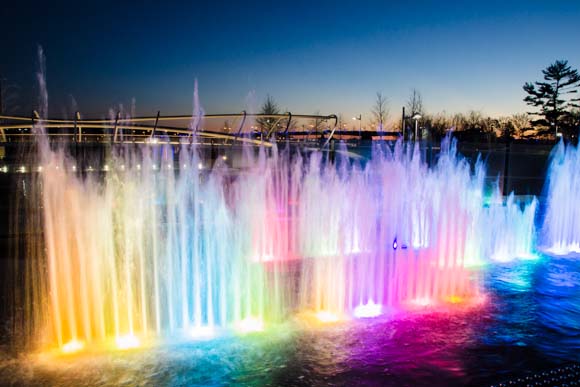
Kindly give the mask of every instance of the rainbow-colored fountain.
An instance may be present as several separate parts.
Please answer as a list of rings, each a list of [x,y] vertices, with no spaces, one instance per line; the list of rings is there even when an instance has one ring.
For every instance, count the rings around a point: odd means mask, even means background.
[[[123,349],[139,346],[144,340],[205,338],[225,331],[249,333],[308,312],[327,323],[351,317],[373,317],[390,312],[482,299],[481,267],[489,262],[534,257],[536,199],[522,204],[512,195],[504,200],[496,185],[485,185],[485,165],[479,161],[473,165],[458,155],[454,141],[445,140],[435,164],[428,166],[422,158],[418,147],[401,142],[376,144],[364,165],[338,151],[334,160],[328,152],[276,146],[245,147],[235,166],[225,156],[212,160],[202,157],[199,148],[188,140],[178,146],[161,143],[112,145],[105,159],[78,160],[48,141],[40,124],[35,129],[39,139],[37,159],[40,165],[27,192],[27,247],[25,300],[28,311],[29,341],[36,347],[75,352],[88,347],[110,346]],[[39,76],[41,95],[41,116],[46,116],[47,96],[42,71]]]
[[[354,316],[370,317],[396,310],[481,298],[483,290],[478,268],[491,259],[504,260],[533,255],[535,201],[523,206],[511,196],[504,203],[496,189],[486,196],[483,163],[477,163],[472,173],[470,164],[457,155],[454,143],[446,141],[436,164],[429,168],[421,159],[418,148],[405,147],[402,143],[378,145],[364,167],[343,156],[331,163],[324,153],[276,148],[245,149],[242,169],[230,167],[222,157],[210,166],[188,142],[179,146],[146,144],[114,147],[95,173],[96,166],[79,167],[76,160],[41,143],[42,172],[37,175],[42,211],[29,215],[34,224],[43,223],[44,232],[31,242],[37,255],[29,260],[34,279],[33,306],[40,321],[39,332],[34,338],[41,347],[59,347],[68,352],[109,343],[119,348],[137,347],[142,340],[208,336],[224,330],[247,332],[264,329],[264,325],[281,322],[306,310],[328,321]]]

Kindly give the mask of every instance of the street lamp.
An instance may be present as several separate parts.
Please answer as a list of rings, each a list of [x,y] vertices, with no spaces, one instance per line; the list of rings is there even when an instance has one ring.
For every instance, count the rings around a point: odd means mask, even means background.
[[[553,121],[549,124],[552,126],[553,130],[555,130],[555,134],[556,138],[561,137],[562,135],[562,134],[558,132],[558,126],[557,126],[555,121]]]
[[[416,113],[411,117],[414,121],[415,119],[415,138],[414,136],[415,141],[417,140],[418,132],[418,120],[419,120],[423,117],[418,113]]]
[[[358,114],[360,115],[357,118],[356,116],[352,118],[352,119],[356,121],[357,119],[359,122],[359,138],[362,138],[362,114]]]

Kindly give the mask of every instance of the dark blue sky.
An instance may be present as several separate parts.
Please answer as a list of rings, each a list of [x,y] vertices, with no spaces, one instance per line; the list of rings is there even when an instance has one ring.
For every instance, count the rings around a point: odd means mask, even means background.
[[[256,91],[249,105],[259,105],[267,93],[272,94],[282,107],[297,113],[342,113],[348,116],[361,113],[368,118],[376,91],[382,91],[391,99],[391,116],[397,116],[412,87],[421,91],[427,110],[453,112],[474,109],[493,115],[524,111],[522,83],[540,78],[540,70],[555,59],[568,59],[574,67],[580,67],[580,1],[517,1],[428,1],[326,2],[304,1],[281,2],[271,1],[225,3],[216,1],[175,3],[167,1],[145,2],[133,5],[102,1],[93,4],[52,2],[33,3],[10,1],[2,6],[0,73],[11,87],[12,106],[29,112],[32,103],[37,44],[41,44],[46,52],[50,108],[54,116],[70,110],[70,94],[85,114],[104,115],[109,108],[119,103],[129,104],[134,96],[139,114],[191,112],[194,78],[198,78],[202,105],[207,113],[235,112],[247,108],[248,93]]]

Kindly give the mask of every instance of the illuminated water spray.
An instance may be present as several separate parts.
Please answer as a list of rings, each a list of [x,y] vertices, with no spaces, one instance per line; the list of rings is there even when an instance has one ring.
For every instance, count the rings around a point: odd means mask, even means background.
[[[42,170],[33,184],[41,190],[28,216],[31,225],[42,224],[44,232],[30,239],[31,262],[32,308],[40,330],[32,339],[71,353],[94,343],[113,342],[118,349],[132,349],[149,337],[207,338],[226,328],[243,334],[259,331],[302,310],[312,310],[321,322],[333,322],[346,315],[364,318],[376,317],[390,308],[416,307],[480,297],[481,285],[476,266],[491,259],[503,261],[532,254],[535,203],[518,203],[512,195],[505,202],[496,196],[486,205],[483,164],[478,162],[474,169],[457,154],[454,144],[447,140],[435,165],[428,167],[421,159],[418,148],[407,148],[400,142],[392,145],[379,144],[364,167],[340,155],[334,163],[322,152],[272,147],[244,148],[238,158],[243,170],[231,168],[222,157],[211,161],[200,156],[199,149],[187,141],[180,145],[152,144],[114,146],[106,158],[86,167],[61,151],[52,149],[41,135],[39,150]]]
[[[482,167],[479,163],[472,175],[468,163],[457,157],[454,147],[447,142],[436,166],[428,169],[416,153],[404,152],[400,145],[378,149],[364,168],[343,160],[334,165],[317,152],[307,155],[273,149],[244,150],[244,172],[234,171],[219,158],[204,170],[195,167],[202,162],[196,148],[186,143],[176,148],[169,145],[118,147],[104,163],[110,168],[104,174],[80,173],[63,153],[46,150],[44,170],[39,176],[42,188],[44,237],[35,243],[46,246],[48,292],[41,293],[47,309],[51,341],[64,348],[78,348],[81,343],[100,342],[115,336],[118,347],[129,348],[138,345],[140,336],[202,336],[226,327],[243,332],[263,329],[263,321],[281,321],[297,310],[310,309],[322,315],[370,317],[380,315],[386,308],[442,302],[449,299],[467,299],[480,294],[481,288],[471,263],[489,259],[507,260],[532,253],[534,203],[521,207],[514,198],[484,207]]]
[[[578,202],[580,195],[580,152],[578,146],[565,145],[561,140],[553,150],[551,156],[551,162],[548,173],[545,194],[547,200],[543,228],[543,245],[550,251],[556,254],[580,253],[580,206]]]

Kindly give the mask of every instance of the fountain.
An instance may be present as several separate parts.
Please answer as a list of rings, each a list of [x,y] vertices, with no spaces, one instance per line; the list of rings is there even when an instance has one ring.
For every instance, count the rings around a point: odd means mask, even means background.
[[[322,153],[276,148],[244,149],[244,170],[235,170],[220,158],[210,166],[188,142],[176,147],[167,144],[121,145],[113,147],[110,156],[82,169],[64,151],[41,145],[42,170],[33,182],[40,190],[42,212],[34,211],[27,215],[32,224],[43,223],[44,233],[27,241],[34,246],[28,273],[34,273],[32,306],[39,318],[41,346],[56,346],[68,350],[114,340],[118,348],[136,347],[143,337],[186,337],[228,328],[244,332],[261,330],[265,323],[281,322],[296,312],[306,310],[333,316],[376,316],[386,311],[478,298],[483,291],[477,266],[491,259],[505,260],[532,255],[535,202],[523,206],[510,196],[504,204],[493,193],[490,205],[486,205],[483,163],[472,166],[457,155],[454,143],[447,140],[436,164],[430,168],[421,160],[418,148],[405,148],[404,143],[378,145],[364,167],[341,156],[334,164]]]
[[[580,253],[580,207],[576,201],[580,196],[580,153],[577,146],[566,145],[561,140],[552,151],[550,166],[548,172],[545,192],[546,202],[546,207],[543,226],[543,244],[549,252],[559,255],[565,255],[571,253]]]
[[[335,161],[326,152],[279,146],[244,147],[240,169],[228,164],[223,157],[211,163],[188,140],[176,146],[160,141],[156,143],[112,145],[106,157],[90,161],[76,159],[47,141],[42,125],[37,123],[39,172],[32,178],[26,213],[27,231],[42,225],[43,233],[27,233],[26,300],[31,343],[40,348],[57,347],[68,353],[110,342],[118,349],[130,349],[151,338],[210,337],[218,331],[256,332],[307,309],[327,323],[349,316],[369,318],[394,310],[406,310],[480,299],[484,291],[479,266],[494,260],[504,261],[533,256],[535,201],[521,203],[511,194],[504,203],[496,184],[485,186],[485,165],[478,160],[473,166],[457,154],[456,143],[447,138],[435,163],[428,167],[418,147],[401,142],[376,144],[364,166],[339,150]],[[47,98],[44,76],[40,74],[42,115],[46,115]]]

